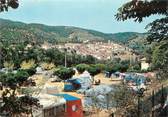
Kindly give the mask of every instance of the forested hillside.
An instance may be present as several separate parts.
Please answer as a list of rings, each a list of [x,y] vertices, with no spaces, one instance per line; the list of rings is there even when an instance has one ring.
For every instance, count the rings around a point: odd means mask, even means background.
[[[131,40],[138,37],[139,38],[143,37],[141,33],[132,32],[128,32],[109,34],[100,32],[92,30],[84,29],[75,27],[65,26],[49,26],[41,24],[26,24],[26,23],[10,21],[11,20],[0,19],[0,40],[6,40],[14,42],[30,41],[41,42],[43,43],[45,41],[52,43],[63,42],[81,42],[86,40],[90,40],[103,41],[111,40],[115,42],[122,43],[127,43]]]

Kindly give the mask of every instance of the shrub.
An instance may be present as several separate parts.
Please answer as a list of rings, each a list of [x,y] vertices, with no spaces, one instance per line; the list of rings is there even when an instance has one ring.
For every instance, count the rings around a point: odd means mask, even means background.
[[[14,76],[18,83],[21,84],[28,79],[29,75],[27,72],[22,70],[23,71],[18,71]]]
[[[53,75],[56,75],[63,80],[66,80],[71,78],[75,73],[75,71],[71,68],[61,68],[53,73],[55,74]]]
[[[105,69],[105,65],[103,64],[95,64],[94,66],[100,70],[100,72],[103,72]]]
[[[95,66],[91,66],[87,69],[91,76],[94,76],[101,72],[101,71],[98,67],[94,65]]]
[[[36,72],[36,68],[34,67],[27,69],[23,69],[20,71],[26,71],[29,75],[30,76],[34,75]]]
[[[89,65],[85,64],[78,64],[76,67],[76,68],[80,74],[82,73],[89,68]]]

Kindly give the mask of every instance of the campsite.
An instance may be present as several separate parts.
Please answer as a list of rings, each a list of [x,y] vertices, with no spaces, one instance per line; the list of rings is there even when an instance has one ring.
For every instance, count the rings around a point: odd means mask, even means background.
[[[54,116],[61,117],[64,115],[64,117],[79,117],[90,116],[90,115],[94,116],[98,116],[96,111],[100,111],[99,116],[103,115],[108,117],[108,112],[107,112],[109,109],[115,111],[116,110],[115,105],[116,102],[110,99],[113,94],[116,87],[119,86],[124,83],[130,89],[132,93],[137,94],[135,93],[141,92],[142,94],[148,89],[140,86],[143,84],[145,87],[149,87],[149,85],[147,85],[147,77],[144,75],[148,73],[142,74],[138,74],[114,72],[115,73],[110,74],[110,77],[107,76],[106,72],[103,71],[94,76],[94,80],[93,78],[87,70],[83,71],[83,73],[79,73],[77,69],[75,71],[77,72],[71,76],[73,77],[66,80],[62,80],[58,76],[54,75],[54,72],[51,70],[45,70],[41,67],[37,67],[36,69],[36,73],[34,75],[30,76],[31,81],[35,82],[35,86],[32,87],[31,85],[22,87],[18,90],[19,95],[22,95],[27,89],[28,94],[38,99],[40,104],[40,108],[33,108],[33,116],[38,117],[50,117]],[[96,84],[96,81],[100,81],[99,84]],[[155,77],[150,77],[151,81]],[[97,110],[96,108],[100,109],[101,110]],[[4,72],[6,71],[2,71],[0,72]]]

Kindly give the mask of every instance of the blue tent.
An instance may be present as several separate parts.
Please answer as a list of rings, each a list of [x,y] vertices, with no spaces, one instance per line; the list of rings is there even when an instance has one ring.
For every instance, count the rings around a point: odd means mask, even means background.
[[[81,87],[81,84],[79,80],[77,79],[70,79],[65,82],[67,82],[70,84],[65,84],[64,87],[64,91],[68,91],[77,90]]]
[[[68,82],[77,84],[81,84],[79,80],[77,79],[70,79],[66,81]]]
[[[143,76],[131,74],[127,75],[125,77],[126,82],[127,82],[131,81],[136,83],[136,85],[139,85],[143,83],[145,84],[146,80],[147,79]]]

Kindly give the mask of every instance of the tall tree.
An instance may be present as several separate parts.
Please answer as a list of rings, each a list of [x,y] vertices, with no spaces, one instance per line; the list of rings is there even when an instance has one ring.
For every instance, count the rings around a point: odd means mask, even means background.
[[[118,9],[118,13],[116,15],[116,19],[120,21],[124,21],[128,19],[134,19],[135,22],[142,22],[144,18],[148,17],[152,15],[159,15],[163,17],[159,19],[157,19],[148,25],[147,24],[147,28],[149,28],[148,32],[149,32],[148,40],[151,41],[159,41],[166,40],[168,37],[168,31],[167,33],[168,25],[168,1],[166,0],[133,0],[129,2],[128,2]]]
[[[9,6],[10,7],[14,9],[18,8],[19,4],[18,0],[0,0],[0,12],[7,11],[8,11]]]
[[[147,25],[148,32],[148,36],[147,38],[148,42],[152,43],[153,42],[161,42],[159,43],[161,46],[158,51],[155,51],[155,56],[155,59],[158,54],[156,52],[163,52],[159,54],[165,55],[164,56],[160,62],[165,62],[163,63],[162,63],[157,67],[162,71],[166,71],[167,67],[168,69],[168,64],[164,64],[165,63],[168,63],[168,59],[167,51],[163,51],[166,50],[167,50],[168,46],[168,0],[131,0],[118,9],[118,13],[116,15],[116,19],[120,21],[124,21],[128,19],[134,19],[135,22],[142,22],[144,18],[148,17],[152,15],[158,15],[161,17],[159,18]],[[165,73],[163,74],[167,76],[168,74],[167,72],[163,72]],[[158,63],[158,61],[156,62]],[[160,50],[161,49],[163,50]]]

